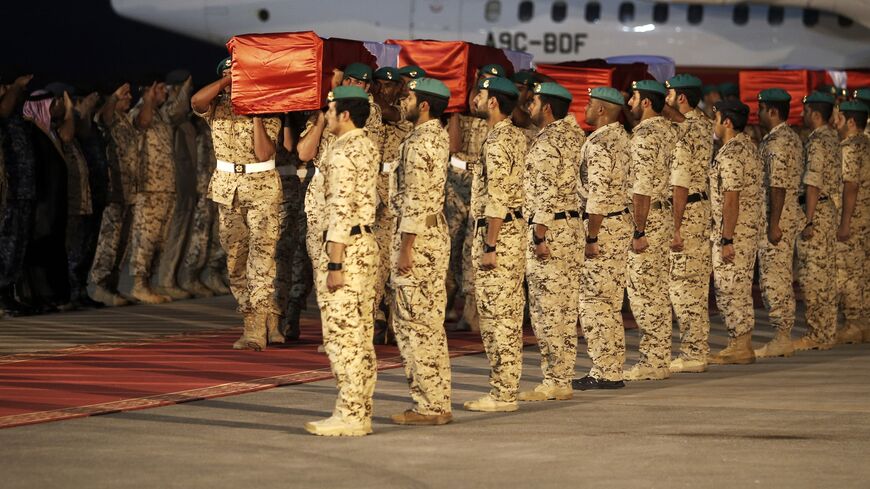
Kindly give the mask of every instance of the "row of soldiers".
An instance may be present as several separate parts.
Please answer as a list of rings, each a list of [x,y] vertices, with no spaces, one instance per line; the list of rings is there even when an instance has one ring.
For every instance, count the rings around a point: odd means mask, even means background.
[[[539,73],[521,72],[509,80],[499,65],[482,66],[469,96],[470,114],[445,117],[451,91],[417,67],[371,69],[356,63],[337,73],[326,112],[305,113],[297,129],[289,118],[235,115],[229,100],[231,59],[218,65],[222,77],[192,97],[193,109],[211,124],[218,163],[211,182],[211,198],[220,204],[221,239],[228,253],[231,286],[246,325],[234,348],[260,350],[288,335],[281,295],[271,288],[288,256],[274,258],[282,211],[282,176],[295,174],[297,181],[306,180],[304,226],[324,332],[324,345],[340,390],[332,417],[305,425],[313,434],[358,436],[370,433],[376,364],[372,338],[378,305],[386,301],[415,406],[391,418],[398,424],[439,425],[451,422],[450,369],[444,327],[450,282],[463,282],[467,311],[476,318],[491,366],[489,394],[465,403],[466,410],[516,411],[519,401],[571,399],[574,390],[621,388],[626,380],[663,379],[677,372],[704,372],[709,364],[750,363],[758,357],[791,355],[795,350],[821,349],[862,339],[864,263],[869,194],[860,191],[870,176],[867,105],[858,100],[837,103],[829,93],[812,93],[804,101],[803,123],[812,129],[805,146],[787,123],[790,97],[784,90],[770,89],[759,94],[759,119],[768,132],[759,149],[746,133],[749,108],[733,98],[713,104],[713,121],[698,109],[703,90],[699,78],[683,73],[662,84],[648,79],[633,83],[630,100],[613,87],[592,87],[584,120],[595,129],[587,137],[568,110],[573,97],[565,88]],[[544,381],[531,390],[519,392],[525,300],[541,352]],[[760,262],[762,291],[778,335],[771,342],[753,351],[752,279],[756,260]],[[624,371],[625,346],[621,308],[626,290],[641,333],[640,362]],[[728,346],[712,356],[709,352],[708,291],[712,272],[718,305],[730,334]],[[799,277],[807,304],[808,335],[791,342],[795,311],[791,262],[797,240]],[[579,319],[593,366],[587,376],[573,380]],[[672,316],[682,332],[679,355],[671,359]],[[836,273],[834,244],[851,252]],[[846,325],[836,332],[838,299],[844,306]],[[291,155],[289,165],[274,159],[283,151]]]

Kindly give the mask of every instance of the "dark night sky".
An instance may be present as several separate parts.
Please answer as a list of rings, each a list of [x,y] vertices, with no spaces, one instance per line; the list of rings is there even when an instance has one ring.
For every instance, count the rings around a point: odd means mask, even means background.
[[[157,78],[162,79],[165,73],[176,68],[185,68],[193,72],[195,84],[205,84],[214,78],[214,67],[227,53],[223,48],[124,19],[114,13],[108,0],[3,0],[1,35],[4,59],[0,62],[0,82],[9,83],[18,74],[31,73],[37,75],[29,87],[38,88],[52,81],[65,81],[84,91],[97,90],[109,92],[126,80],[138,85]]]

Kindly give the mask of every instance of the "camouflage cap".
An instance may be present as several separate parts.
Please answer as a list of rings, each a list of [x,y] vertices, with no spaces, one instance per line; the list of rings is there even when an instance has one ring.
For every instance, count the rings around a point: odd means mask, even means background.
[[[401,76],[398,69],[391,67],[382,67],[374,72],[373,77],[375,80],[394,81],[401,82]]]
[[[658,93],[662,95],[667,95],[667,90],[664,85],[657,81],[653,80],[640,80],[632,82],[632,90],[641,90],[645,91]]]
[[[758,102],[790,102],[791,96],[788,92],[780,88],[771,88],[760,91],[758,95]]]
[[[829,93],[816,91],[803,97],[803,104],[812,103],[822,103],[834,105],[836,101],[833,95]]]
[[[231,70],[232,64],[232,56],[227,57],[219,62],[216,68],[216,72],[218,76],[223,76],[223,72],[226,70]]]
[[[449,100],[450,96],[450,90],[444,83],[436,79],[423,77],[409,82],[408,87],[412,91],[424,93]]]
[[[537,95],[543,95],[561,98],[571,102],[573,98],[572,94],[562,86],[557,83],[551,82],[546,82],[544,83],[535,83],[533,86],[533,93]]]
[[[418,66],[414,65],[409,65],[399,69],[399,74],[402,76],[407,77],[415,79],[427,76],[427,72]]]
[[[514,73],[509,79],[516,84],[530,86],[534,85],[535,77],[535,72],[528,70],[523,70]]]
[[[347,66],[344,71],[344,77],[346,78],[350,77],[361,81],[368,82],[372,80],[372,70],[370,66],[362,63],[355,62]]]
[[[857,112],[870,113],[870,107],[866,104],[858,100],[852,100],[841,102],[838,107],[840,111],[845,112]]]
[[[361,88],[357,86],[338,86],[328,94],[327,99],[329,102],[341,100],[359,99],[367,101],[369,100],[369,94]]]
[[[870,87],[864,87],[866,88],[855,89],[852,95],[854,99],[870,102]]]
[[[488,78],[479,80],[477,88],[495,92],[501,93],[510,97],[517,98],[519,93],[513,82],[505,78],[496,76],[497,77]]]
[[[499,77],[505,77],[505,69],[499,64],[488,64],[479,68],[478,73],[482,75],[493,75]]]
[[[739,96],[739,88],[737,84],[732,82],[727,82],[719,85],[718,89],[719,93],[723,96]]]
[[[597,87],[593,88],[588,88],[590,97],[593,98],[617,105],[624,106],[625,104],[624,98],[621,92],[614,88],[610,87]]]
[[[665,82],[665,87],[670,89],[691,88],[701,88],[702,84],[701,80],[695,76],[688,74],[679,74],[673,77],[672,77]]]

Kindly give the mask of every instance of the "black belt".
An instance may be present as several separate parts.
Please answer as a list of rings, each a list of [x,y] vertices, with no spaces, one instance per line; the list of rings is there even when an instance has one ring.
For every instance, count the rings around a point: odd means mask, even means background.
[[[353,236],[361,234],[363,231],[367,233],[371,234],[372,232],[371,226],[367,225],[359,226],[361,225],[352,226],[349,235]],[[323,231],[323,239],[325,242],[327,235],[327,231]]]
[[[505,223],[513,221],[514,219],[519,220],[523,218],[523,214],[522,214],[521,210],[515,210],[507,214],[503,220]],[[487,222],[487,218],[479,218],[476,222],[476,227],[478,228],[486,226]]]
[[[569,217],[575,218],[579,218],[582,214],[578,211],[573,210],[571,211],[558,212],[554,214],[554,220],[563,220]]]
[[[624,210],[609,213],[609,214],[604,215],[605,218],[617,217],[618,216],[629,213],[629,208],[622,209]],[[589,218],[589,214],[585,211],[582,215],[584,220],[588,220]]]
[[[686,203],[695,203],[704,200],[708,200],[708,194],[705,192],[698,193],[688,194]],[[673,198],[670,199],[671,204],[673,204]]]
[[[801,195],[798,197],[798,201],[799,205],[805,205],[806,201],[806,197],[805,195]],[[819,196],[817,202],[823,202],[828,200],[830,198],[827,196]]]

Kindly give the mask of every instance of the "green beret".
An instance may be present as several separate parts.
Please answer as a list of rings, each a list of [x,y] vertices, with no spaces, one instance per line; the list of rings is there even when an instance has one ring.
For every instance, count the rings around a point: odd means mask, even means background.
[[[665,82],[665,87],[671,89],[692,88],[696,88],[700,89],[702,87],[702,83],[700,79],[690,74],[679,74],[673,77],[672,77]]]
[[[344,77],[346,78],[350,77],[362,81],[367,82],[371,81],[372,77],[372,72],[371,67],[362,63],[355,62],[348,65],[344,71]]]
[[[718,89],[720,93],[723,97],[732,95],[737,96],[739,95],[739,88],[737,84],[732,82],[727,82],[719,85]]]
[[[373,77],[376,80],[395,81],[399,82],[401,77],[399,70],[393,67],[382,67],[374,72]]]
[[[590,98],[595,98],[610,103],[622,106],[625,105],[622,93],[611,87],[597,87],[593,88],[589,88],[589,92]]]
[[[369,100],[369,94],[361,88],[357,86],[338,86],[328,94],[327,99],[329,102],[341,100],[359,99],[367,101]]]
[[[572,94],[562,86],[557,83],[551,82],[546,82],[544,83],[535,83],[533,87],[533,93],[535,94],[556,97],[564,99],[570,102],[573,98]]]
[[[221,60],[218,64],[216,68],[216,72],[218,76],[223,76],[223,72],[226,70],[231,69],[232,63],[232,57],[226,57],[225,59]]]
[[[719,93],[719,87],[716,85],[704,85],[702,89],[702,93],[703,95],[707,95],[714,92]]]
[[[496,76],[491,78],[482,79],[478,81],[478,89],[484,89],[495,92],[501,93],[510,97],[517,98],[519,93],[513,82],[505,78]]]
[[[816,91],[808,95],[803,98],[803,104],[812,103],[824,103],[834,105],[836,101],[833,95],[826,92],[822,92]]]
[[[399,69],[400,76],[408,77],[414,79],[425,77],[427,72],[418,66],[414,65],[409,65]]]
[[[437,79],[422,77],[409,82],[408,86],[410,90],[436,96],[449,101],[450,95],[450,91],[444,83]]]
[[[667,95],[667,91],[664,85],[654,80],[641,80],[639,81],[634,81],[632,84],[632,90],[640,90],[658,93],[663,95]]]
[[[769,88],[771,89],[766,89],[759,92],[758,97],[758,102],[790,102],[791,96],[788,92],[780,88]]]
[[[825,93],[829,93],[832,95],[836,96],[839,92],[839,91],[836,86],[828,84],[823,84],[819,86],[818,87],[816,91],[817,91]]]
[[[535,73],[532,71],[526,70],[515,72],[509,79],[516,84],[531,86],[535,80]]]
[[[853,100],[849,101],[844,101],[839,104],[839,110],[842,112],[857,112],[870,113],[870,107],[866,104],[858,100]]]
[[[866,87],[864,88],[856,89],[853,93],[853,98],[861,100],[870,102],[870,87]]]
[[[499,77],[505,77],[505,69],[501,65],[497,64],[488,64],[481,67],[478,71],[479,74],[484,75],[482,74],[493,75]]]

